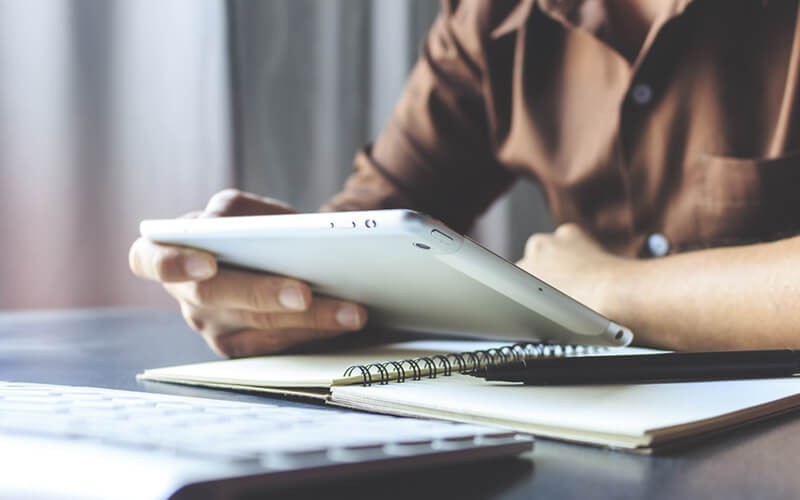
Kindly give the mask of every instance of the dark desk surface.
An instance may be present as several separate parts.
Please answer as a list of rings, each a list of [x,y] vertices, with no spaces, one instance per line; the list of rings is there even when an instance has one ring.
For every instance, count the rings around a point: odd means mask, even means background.
[[[800,497],[800,461],[795,457],[800,451],[800,415],[778,418],[723,435],[686,449],[659,456],[643,456],[539,439],[534,452],[522,458],[391,475],[364,481],[348,481],[346,477],[337,483],[292,490],[292,496],[339,498],[411,498],[415,496],[447,498],[574,498],[661,499],[693,498],[758,499]],[[98,386],[120,389],[193,395],[246,401],[261,400],[259,396],[136,381],[134,375],[145,368],[216,359],[202,341],[186,327],[176,313],[146,311],[0,312],[0,380]],[[281,404],[298,405],[305,403],[286,401]]]

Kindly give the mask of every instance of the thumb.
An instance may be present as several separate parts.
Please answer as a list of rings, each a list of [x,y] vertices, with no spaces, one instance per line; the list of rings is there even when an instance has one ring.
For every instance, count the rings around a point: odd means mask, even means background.
[[[297,212],[292,207],[280,201],[233,189],[225,189],[213,195],[210,199],[205,209],[200,217],[252,216],[259,215],[292,214]]]

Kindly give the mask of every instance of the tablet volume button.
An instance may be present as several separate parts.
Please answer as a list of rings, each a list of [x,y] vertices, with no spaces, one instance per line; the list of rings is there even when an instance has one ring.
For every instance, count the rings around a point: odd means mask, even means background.
[[[446,245],[452,245],[454,242],[454,238],[441,231],[437,229],[433,229],[431,232],[432,237],[436,240]]]

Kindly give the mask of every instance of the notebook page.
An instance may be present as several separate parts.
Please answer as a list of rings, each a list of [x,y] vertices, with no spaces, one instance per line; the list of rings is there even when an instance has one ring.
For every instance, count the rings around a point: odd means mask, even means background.
[[[578,439],[573,436],[558,436],[569,430],[585,435],[583,440],[606,443],[613,436],[622,437],[621,442],[647,442],[639,438],[666,428],[702,421],[787,398],[795,398],[784,402],[791,407],[800,404],[800,378],[622,385],[574,386],[528,386],[499,382],[487,382],[470,376],[455,375],[436,379],[368,387],[334,387],[331,400],[336,404],[390,412],[394,407],[419,416],[440,416],[457,420],[491,422],[530,432],[544,429],[543,434]],[[760,413],[757,409],[750,414],[741,416],[741,422],[751,419],[762,413],[772,413],[763,409]],[[604,434],[602,439],[590,439],[592,434]]]
[[[201,363],[145,370],[139,378],[157,381],[207,383],[242,386],[283,387],[328,387],[343,375],[344,371],[351,366],[456,352],[469,352],[499,347],[498,341],[424,340],[404,342],[347,351],[292,355],[278,355]],[[353,378],[353,383],[358,383],[361,379],[360,375]]]

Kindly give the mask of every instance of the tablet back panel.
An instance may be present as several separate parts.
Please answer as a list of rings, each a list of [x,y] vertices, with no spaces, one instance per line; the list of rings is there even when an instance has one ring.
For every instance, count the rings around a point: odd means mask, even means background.
[[[202,248],[215,253],[221,262],[272,273],[295,277],[309,282],[318,293],[356,301],[369,307],[369,324],[413,331],[456,334],[517,340],[549,340],[565,343],[620,345],[629,343],[633,334],[435,220],[417,212],[402,210],[374,211],[204,219],[185,219],[142,222],[142,235],[156,241]]]

